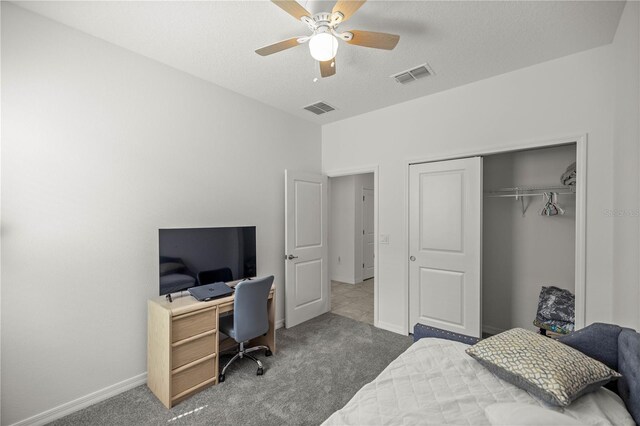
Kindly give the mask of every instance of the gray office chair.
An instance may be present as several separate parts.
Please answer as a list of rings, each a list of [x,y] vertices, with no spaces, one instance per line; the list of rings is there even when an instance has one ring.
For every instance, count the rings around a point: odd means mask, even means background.
[[[275,277],[271,276],[239,282],[235,288],[234,309],[233,314],[219,319],[219,330],[233,339],[239,344],[236,354],[226,363],[219,376],[219,382],[224,382],[226,369],[237,359],[246,357],[256,362],[258,366],[257,375],[262,375],[264,371],[262,363],[249,353],[259,350],[264,349],[266,357],[273,354],[268,346],[254,346],[245,350],[244,343],[249,340],[266,334],[269,329],[267,306],[268,296]]]

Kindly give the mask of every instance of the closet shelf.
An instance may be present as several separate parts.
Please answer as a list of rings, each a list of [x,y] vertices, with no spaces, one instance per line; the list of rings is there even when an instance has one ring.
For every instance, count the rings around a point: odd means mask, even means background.
[[[494,198],[503,198],[503,197],[519,199],[523,197],[541,196],[546,192],[554,192],[560,195],[575,195],[575,186],[523,186],[521,187],[517,187],[501,188],[490,190],[484,192],[487,197]]]

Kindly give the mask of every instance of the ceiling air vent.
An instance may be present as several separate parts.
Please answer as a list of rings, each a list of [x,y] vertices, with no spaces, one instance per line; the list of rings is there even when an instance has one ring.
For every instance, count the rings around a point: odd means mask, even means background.
[[[392,76],[398,83],[402,84],[406,84],[417,80],[421,78],[429,76],[434,74],[433,70],[431,69],[429,65],[426,63],[417,67],[400,73]]]
[[[309,111],[317,115],[320,115],[334,110],[336,109],[325,102],[318,102],[311,105],[304,107],[304,109]]]

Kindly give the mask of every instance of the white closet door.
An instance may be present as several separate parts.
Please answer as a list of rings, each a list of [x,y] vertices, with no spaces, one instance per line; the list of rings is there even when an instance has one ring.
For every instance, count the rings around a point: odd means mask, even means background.
[[[481,279],[482,185],[482,157],[410,165],[410,211],[409,232],[410,255],[409,264],[410,294],[410,328],[419,323],[479,338],[481,334]]]
[[[327,312],[329,308],[329,285],[327,263],[327,176],[308,173],[285,171],[285,326],[289,328]]]

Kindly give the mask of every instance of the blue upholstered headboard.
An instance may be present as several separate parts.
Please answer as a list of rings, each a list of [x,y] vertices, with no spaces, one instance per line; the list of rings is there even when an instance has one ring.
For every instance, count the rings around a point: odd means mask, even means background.
[[[580,351],[589,356],[602,362],[622,375],[620,379],[608,387],[619,395],[637,424],[640,425],[640,333],[631,329],[609,324],[595,323],[566,336],[560,337],[559,341]],[[479,339],[459,334],[449,332],[432,327],[416,324],[414,328],[414,341],[427,337],[448,339],[474,345]]]
[[[623,329],[620,334],[618,341],[619,357],[618,356],[619,371],[623,376],[618,382],[618,386],[619,394],[624,401],[637,424],[640,424],[640,333],[627,329]]]
[[[640,425],[640,333],[631,329],[609,324],[599,323],[594,323],[569,335],[559,338],[560,341],[584,353],[589,356],[602,362],[619,372],[622,376],[617,382],[617,389],[614,388],[622,399],[635,422]]]

